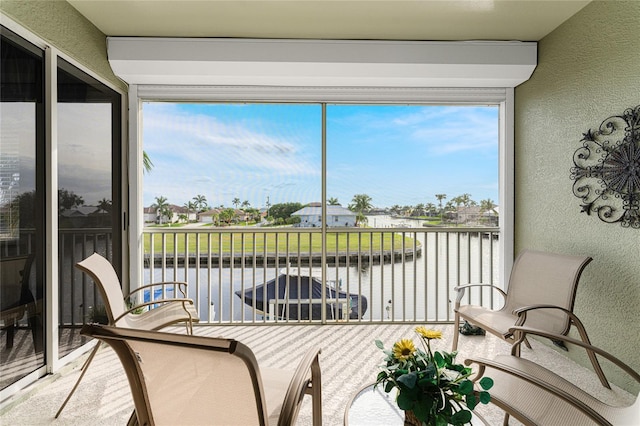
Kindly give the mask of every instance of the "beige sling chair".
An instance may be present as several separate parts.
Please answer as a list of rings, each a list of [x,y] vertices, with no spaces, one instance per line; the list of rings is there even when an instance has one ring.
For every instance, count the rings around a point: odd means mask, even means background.
[[[187,333],[192,334],[194,322],[198,322],[199,318],[192,300],[186,297],[187,293],[187,282],[163,282],[146,285],[137,288],[124,297],[119,279],[111,263],[99,254],[95,253],[82,261],[77,263],[76,267],[89,275],[93,280],[102,295],[109,325],[121,327],[148,330],[157,330],[173,324],[184,322],[187,328]],[[59,416],[78,386],[101,345],[97,343],[82,367],[80,376],[56,414],[55,419]],[[154,299],[152,295],[161,288],[164,295],[167,290],[173,290],[176,286],[183,297],[164,298]],[[145,291],[149,292],[149,301],[136,304],[131,307],[127,307],[127,303],[137,299],[144,300]]]
[[[557,374],[538,364],[516,355],[517,349],[524,341],[527,335],[535,335],[555,340],[561,340],[571,345],[575,345],[610,361],[612,365],[628,374],[634,380],[640,384],[640,375],[617,358],[601,349],[584,342],[554,333],[522,327],[511,327],[511,333],[519,336],[512,348],[511,355],[500,355],[492,360],[473,357],[465,360],[466,365],[476,364],[480,367],[474,381],[485,375],[493,379],[494,385],[490,390],[491,402],[505,411],[504,425],[508,425],[509,417],[512,416],[525,425],[602,425],[615,426],[640,424],[640,398],[636,397],[635,402],[629,406],[613,406],[593,396],[589,391],[561,377]]]
[[[567,335],[572,324],[576,326],[583,342],[590,343],[584,326],[573,313],[577,285],[582,272],[592,258],[585,256],[573,256],[529,250],[524,250],[515,260],[510,277],[507,292],[490,284],[468,284],[453,288],[457,293],[454,310],[455,314],[454,331],[452,350],[457,350],[461,318],[507,341],[514,342],[515,338],[510,331],[510,327],[523,325],[561,335]],[[494,310],[471,304],[461,304],[467,289],[472,287],[487,287],[500,293],[504,299],[504,304],[501,309]],[[590,360],[604,387],[611,388],[594,354],[589,352]],[[525,338],[525,344],[530,348],[529,342]]]
[[[319,348],[310,348],[297,365],[288,370],[259,368],[253,353],[249,348],[236,340],[128,329],[93,324],[84,326],[81,333],[101,340],[110,345],[118,355],[128,379],[136,410],[129,421],[129,425],[222,425],[226,426],[269,425],[290,426],[295,424],[304,395],[309,394],[312,398],[313,426],[320,426],[322,421],[321,402],[321,373],[319,363]]]

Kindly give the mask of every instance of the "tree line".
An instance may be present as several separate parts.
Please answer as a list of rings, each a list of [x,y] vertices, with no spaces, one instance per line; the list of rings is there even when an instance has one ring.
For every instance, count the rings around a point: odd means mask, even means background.
[[[414,217],[439,217],[442,221],[447,212],[456,212],[461,207],[479,206],[480,214],[494,210],[497,206],[493,200],[487,199],[478,202],[472,199],[470,194],[466,193],[453,197],[447,201],[447,194],[439,193],[434,195],[438,204],[430,202],[413,205],[394,205],[386,209],[390,213],[397,216]],[[250,202],[236,197],[232,200],[233,208],[222,205],[214,208],[220,211],[217,215],[217,222],[224,224],[230,224],[237,219],[238,210],[244,212],[244,217],[246,221],[256,222],[260,221],[262,216],[260,210],[251,206]],[[291,215],[293,213],[303,208],[305,204],[294,202],[278,203],[271,205],[267,202],[265,218],[270,224],[281,225],[294,224],[300,219]],[[356,224],[367,224],[366,214],[370,213],[374,208],[372,197],[366,194],[355,194],[346,208],[356,213]],[[214,209],[208,203],[205,195],[199,194],[182,205],[187,212],[178,215],[179,220],[187,222],[191,213],[200,214]],[[167,198],[163,196],[155,197],[155,202],[151,207],[157,210],[161,224],[172,217],[173,213]],[[327,200],[327,205],[341,205],[338,199],[330,196]]]

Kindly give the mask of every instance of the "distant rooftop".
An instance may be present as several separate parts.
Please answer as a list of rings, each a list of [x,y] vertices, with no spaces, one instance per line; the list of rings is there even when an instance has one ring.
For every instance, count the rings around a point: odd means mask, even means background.
[[[327,216],[356,216],[356,213],[350,210],[339,205],[328,205],[326,208],[326,212]],[[320,207],[312,206],[311,204],[291,214],[293,215],[300,216],[320,216],[322,213],[322,208]]]

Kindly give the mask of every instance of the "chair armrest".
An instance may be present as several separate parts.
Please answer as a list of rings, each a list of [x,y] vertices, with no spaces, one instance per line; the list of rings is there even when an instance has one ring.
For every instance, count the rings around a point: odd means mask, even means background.
[[[158,282],[145,285],[139,287],[133,290],[125,296],[125,300],[128,298],[141,291],[152,287],[159,286],[165,287],[171,285],[178,286],[178,289],[185,298],[186,296],[186,290],[188,286],[188,283],[180,281],[165,281],[163,282]]]
[[[536,304],[532,305],[528,305],[517,308],[511,312],[518,317],[514,325],[515,326],[524,326],[529,311],[543,309],[553,309],[562,311],[570,317],[571,321],[581,324],[580,320],[577,317],[573,312],[562,307],[554,305],[546,304]]]
[[[191,315],[186,307],[187,304],[194,304],[193,300],[188,298],[170,298],[166,299],[159,299],[152,301],[139,304],[136,305],[127,310],[118,317],[114,319],[114,323],[115,323],[122,318],[127,315],[141,308],[158,304],[178,303],[182,304],[183,308],[191,319]]]
[[[520,333],[520,338],[512,345],[514,346],[519,344],[523,341],[527,334],[535,335],[553,340],[559,340],[584,348],[585,350],[593,352],[603,357],[618,367],[639,383],[640,383],[640,374],[639,374],[626,364],[611,354],[587,342],[581,341],[570,337],[549,332],[543,330],[530,328],[521,326],[514,326],[509,329],[510,332],[515,333]]]
[[[320,425],[322,417],[321,408],[321,372],[319,364],[319,360],[320,348],[310,348],[298,364],[285,395],[281,412],[278,421],[278,426],[294,425],[298,414],[300,406],[300,402],[304,394],[311,394],[313,407],[313,426]]]
[[[460,306],[461,301],[467,288],[474,287],[490,287],[499,292],[506,300],[506,293],[501,289],[497,287],[492,284],[467,284],[465,285],[457,286],[452,289],[457,292],[455,303],[456,308]]]
[[[547,304],[535,304],[533,305],[528,305],[517,308],[513,310],[513,314],[519,316],[526,316],[526,312],[537,309],[555,309],[564,311],[567,314],[571,316],[575,316],[572,311],[568,310],[565,308],[559,306]]]
[[[529,305],[514,309],[512,313],[518,316],[514,326],[524,326],[526,321],[527,314],[529,311],[545,309],[552,309],[564,312],[569,318],[571,323],[573,323],[577,327],[582,338],[588,343],[590,343],[584,326],[577,316],[571,311],[565,308],[559,306],[547,304],[537,304],[533,305]]]
[[[569,404],[575,407],[591,418],[598,424],[612,426],[610,422],[597,411],[587,404],[561,388],[545,381],[534,375],[528,373],[515,367],[495,360],[491,360],[484,358],[468,358],[463,362],[468,366],[473,363],[477,364],[479,367],[477,375],[472,378],[474,382],[481,378],[484,374],[487,367],[503,372],[518,379],[522,380],[560,398]],[[507,407],[501,407],[508,413],[514,415],[521,410],[519,408],[509,404],[509,401],[503,400],[503,405],[509,405],[514,411],[511,412]],[[520,358],[516,358],[524,363],[531,362]],[[514,383],[508,383],[504,386],[514,386]],[[493,386],[501,386],[496,381]]]

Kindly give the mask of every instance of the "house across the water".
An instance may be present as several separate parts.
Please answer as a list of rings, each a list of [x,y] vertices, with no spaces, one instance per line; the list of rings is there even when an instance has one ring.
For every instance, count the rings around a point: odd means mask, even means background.
[[[339,205],[329,205],[326,207],[327,221],[327,227],[352,227],[356,226],[356,214],[350,210]],[[297,226],[304,227],[320,227],[322,223],[322,209],[319,203],[312,203],[293,213],[291,215],[300,217],[300,222]]]

